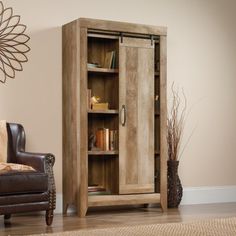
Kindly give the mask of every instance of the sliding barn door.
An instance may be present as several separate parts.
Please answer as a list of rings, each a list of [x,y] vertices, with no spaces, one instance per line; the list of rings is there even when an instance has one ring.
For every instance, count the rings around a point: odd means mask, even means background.
[[[125,36],[119,46],[119,105],[120,113],[119,136],[119,194],[144,193],[149,193],[154,192],[154,47],[149,39],[125,38]]]

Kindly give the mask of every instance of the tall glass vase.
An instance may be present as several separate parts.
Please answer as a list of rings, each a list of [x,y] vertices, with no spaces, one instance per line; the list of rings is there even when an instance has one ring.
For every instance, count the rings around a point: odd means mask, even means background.
[[[179,161],[170,160],[167,162],[168,166],[168,206],[169,208],[173,208],[178,207],[180,203],[182,198],[183,190],[180,179],[178,175],[178,171]]]

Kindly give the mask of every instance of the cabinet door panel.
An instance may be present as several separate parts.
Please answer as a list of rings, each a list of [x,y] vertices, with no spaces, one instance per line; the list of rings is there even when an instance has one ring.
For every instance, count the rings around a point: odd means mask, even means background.
[[[119,70],[120,74],[119,83],[119,97],[120,117],[121,119],[119,127],[119,194],[140,193],[147,193],[154,192],[154,46],[151,45],[151,40],[130,38],[123,38],[123,42],[120,43],[119,52]]]

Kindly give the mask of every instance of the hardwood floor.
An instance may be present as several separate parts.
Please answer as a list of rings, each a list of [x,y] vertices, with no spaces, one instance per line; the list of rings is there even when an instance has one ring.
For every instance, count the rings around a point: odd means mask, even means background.
[[[161,212],[160,208],[130,208],[116,210],[112,209],[104,209],[97,211],[89,211],[87,218],[79,218],[75,215],[63,216],[58,214],[54,216],[54,221],[52,227],[47,227],[45,223],[44,216],[38,214],[18,215],[13,215],[10,221],[4,223],[3,215],[0,218],[0,235],[19,235],[36,234],[56,232],[69,231],[88,228],[98,228],[113,227],[129,225],[163,223],[192,221],[198,219],[230,217],[236,216],[236,203],[226,203],[222,204],[216,204],[194,205],[182,206],[177,209],[170,209],[165,213]]]

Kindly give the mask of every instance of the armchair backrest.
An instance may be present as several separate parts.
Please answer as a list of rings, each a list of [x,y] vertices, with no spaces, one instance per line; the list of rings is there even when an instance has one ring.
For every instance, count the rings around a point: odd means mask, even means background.
[[[16,163],[17,162],[16,157],[17,152],[26,150],[25,149],[25,132],[23,126],[19,124],[11,123],[7,123],[8,141],[8,154],[7,161],[12,163]]]

